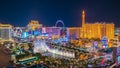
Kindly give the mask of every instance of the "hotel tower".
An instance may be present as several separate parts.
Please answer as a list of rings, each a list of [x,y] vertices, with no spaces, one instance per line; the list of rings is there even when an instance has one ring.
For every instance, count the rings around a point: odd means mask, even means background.
[[[82,12],[82,27],[70,27],[68,28],[70,36],[73,36],[74,35],[78,38],[86,38],[90,39],[93,38],[97,38],[101,39],[105,36],[109,39],[114,39],[114,23],[104,22],[99,22],[91,23],[87,23],[85,20],[86,15],[84,9]]]

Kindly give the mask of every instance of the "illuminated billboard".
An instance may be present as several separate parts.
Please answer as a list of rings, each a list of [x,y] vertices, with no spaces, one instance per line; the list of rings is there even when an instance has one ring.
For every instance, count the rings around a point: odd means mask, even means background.
[[[108,38],[105,36],[104,36],[101,41],[102,41],[103,47],[106,48],[108,47]]]

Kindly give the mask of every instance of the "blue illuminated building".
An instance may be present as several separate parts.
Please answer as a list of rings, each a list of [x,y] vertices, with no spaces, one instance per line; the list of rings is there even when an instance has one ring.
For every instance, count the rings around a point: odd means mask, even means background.
[[[21,38],[28,38],[29,36],[28,32],[22,32]]]

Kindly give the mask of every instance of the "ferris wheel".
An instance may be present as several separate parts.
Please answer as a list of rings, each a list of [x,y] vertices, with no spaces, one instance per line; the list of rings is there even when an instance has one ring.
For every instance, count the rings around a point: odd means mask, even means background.
[[[65,25],[63,21],[61,20],[57,20],[57,21],[55,25],[56,28],[59,22],[60,23],[64,26],[62,27],[65,27]]]

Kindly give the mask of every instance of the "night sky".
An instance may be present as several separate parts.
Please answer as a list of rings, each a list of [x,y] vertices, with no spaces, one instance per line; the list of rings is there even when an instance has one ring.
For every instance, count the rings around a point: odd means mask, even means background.
[[[34,20],[38,20],[44,26],[54,26],[56,21],[60,19],[64,21],[65,25],[65,26],[69,27],[70,26],[81,26],[81,13],[83,9],[85,10],[86,14],[86,21],[91,23],[98,22],[114,22],[115,24],[115,26],[119,26],[120,28],[120,1],[118,0],[0,0],[0,22],[3,23],[7,23],[11,24],[15,26],[25,26],[27,25],[29,21]],[[60,23],[58,24],[62,26]]]

